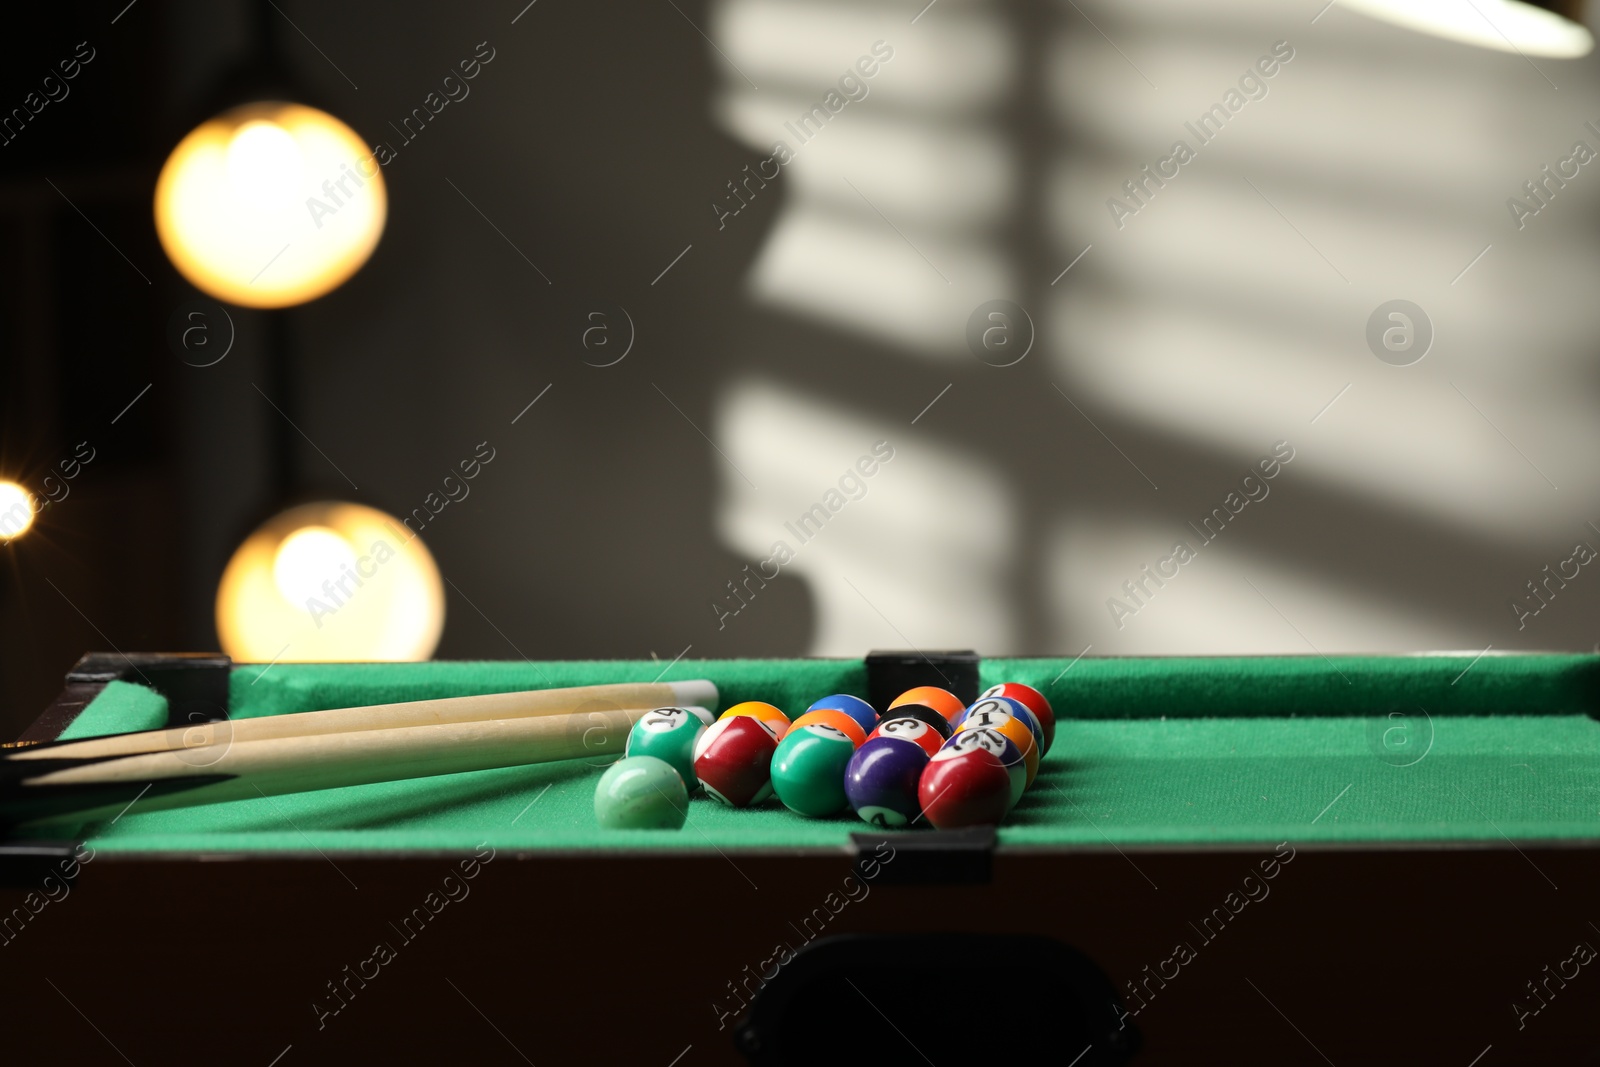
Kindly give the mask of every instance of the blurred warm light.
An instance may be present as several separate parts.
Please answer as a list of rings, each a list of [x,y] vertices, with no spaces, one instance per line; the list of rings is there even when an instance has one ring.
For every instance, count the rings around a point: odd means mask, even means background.
[[[444,590],[437,566],[423,543],[393,517],[363,505],[326,501],[295,507],[274,517],[250,535],[231,558],[218,588],[216,619],[223,650],[240,662],[266,662],[278,659],[294,661],[421,660],[432,655],[443,631]]]
[[[1510,52],[1554,58],[1582,57],[1593,50],[1595,40],[1588,29],[1558,14],[1515,0],[1472,0],[1466,3],[1444,2],[1440,0],[1343,0],[1342,6],[1376,18],[1455,41]]]
[[[33,524],[34,514],[29,493],[16,483],[8,481],[0,481],[0,542],[11,540],[25,533]]]
[[[280,594],[291,603],[302,604],[311,598],[321,595],[320,586],[325,577],[356,568],[358,559],[349,541],[335,531],[323,526],[306,526],[295,531],[280,544],[274,557],[273,568],[274,583]]]
[[[167,255],[188,281],[214,298],[250,307],[285,307],[315,299],[342,284],[365,262],[379,241],[386,217],[386,192],[378,160],[351,128],[325,112],[293,103],[267,102],[238,107],[201,124],[175,147],[158,178],[154,205],[158,232]]]

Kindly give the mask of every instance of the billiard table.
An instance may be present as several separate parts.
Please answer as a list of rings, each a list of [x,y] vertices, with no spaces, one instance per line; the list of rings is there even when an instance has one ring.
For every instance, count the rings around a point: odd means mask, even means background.
[[[245,665],[214,656],[89,655],[22,741],[79,738],[191,721],[556,686],[706,677],[718,684],[723,706],[757,698],[797,712],[825,693],[881,694],[901,679],[949,680],[963,698],[1000,680],[1029,683],[1053,701],[1059,731],[1033,786],[998,830],[886,832],[853,818],[804,819],[775,803],[737,811],[696,796],[682,831],[601,831],[591,808],[599,770],[612,756],[140,813],[137,802],[110,821],[12,829],[0,850],[0,989],[11,1006],[10,1051],[16,1061],[201,1063],[476,1062],[790,1063],[838,1056],[836,1044],[871,1062],[962,1062],[978,1051],[1065,1064],[1593,1062],[1600,1054],[1600,966],[1591,966],[1600,932],[1600,654],[1436,654],[1388,657],[844,659]]]

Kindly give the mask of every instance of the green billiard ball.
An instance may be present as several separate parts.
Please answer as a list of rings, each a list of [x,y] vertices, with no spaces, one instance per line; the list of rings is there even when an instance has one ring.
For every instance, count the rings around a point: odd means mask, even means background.
[[[625,756],[653,756],[671,765],[678,773],[687,789],[692,792],[700,786],[694,771],[694,749],[707,724],[701,716],[710,717],[704,709],[694,708],[662,707],[648,712],[635,723],[630,732],[625,748]]]
[[[774,753],[771,765],[771,781],[774,792],[786,806],[797,813],[811,817],[827,817],[843,811],[849,805],[844,790],[845,769],[855,752],[855,743],[841,729],[814,722],[789,731]]]
[[[610,766],[601,777],[596,789],[594,807],[597,820],[602,827],[609,829],[681,829],[686,821],[688,797],[682,778],[674,768],[663,760],[650,756],[625,757]]]

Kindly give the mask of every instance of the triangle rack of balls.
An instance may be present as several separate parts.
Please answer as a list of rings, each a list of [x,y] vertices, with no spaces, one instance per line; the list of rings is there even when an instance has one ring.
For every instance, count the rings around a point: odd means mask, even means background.
[[[597,788],[594,811],[601,826],[612,828],[679,828],[686,822],[689,796],[700,791],[713,800],[735,808],[753,808],[774,797],[791,811],[810,818],[828,818],[852,811],[867,823],[884,828],[951,828],[1000,824],[1035,779],[1041,758],[1053,744],[1056,718],[1049,702],[1036,688],[1009,681],[989,688],[970,706],[946,689],[927,686],[910,689],[894,699],[881,715],[866,701],[847,693],[821,697],[794,720],[772,704],[752,700],[734,705],[715,718],[703,708],[659,708],[641,717],[630,731],[624,758],[607,769]]]

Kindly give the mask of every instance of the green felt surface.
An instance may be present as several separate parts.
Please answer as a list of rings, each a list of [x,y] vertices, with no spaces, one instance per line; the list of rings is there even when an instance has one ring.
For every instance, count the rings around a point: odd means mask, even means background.
[[[167,724],[168,710],[166,699],[155,691],[139,684],[115,680],[108,683],[98,698],[76,717],[58,737],[64,741],[161,728]]]
[[[1470,656],[985,660],[980,684],[1016,679],[1046,690],[1061,724],[1036,783],[1000,831],[1003,844],[1037,846],[1309,842],[1484,841],[1600,837],[1600,724],[1593,719],[1600,657],[1588,655],[1492,655]],[[108,851],[468,849],[485,839],[501,849],[843,847],[863,824],[851,817],[810,821],[775,805],[736,812],[697,796],[683,831],[600,831],[591,802],[603,760],[495,770],[146,813],[135,807],[113,823],[72,828]],[[237,668],[232,679],[233,714],[246,716],[458,694],[656,678],[661,663],[613,662],[294,665]],[[679,661],[665,679],[710,678],[721,686],[723,704],[763,698],[795,713],[826,692],[865,692],[864,665],[854,660]],[[87,733],[144,727],[151,713],[148,696],[117,685],[88,706],[73,729]]]

